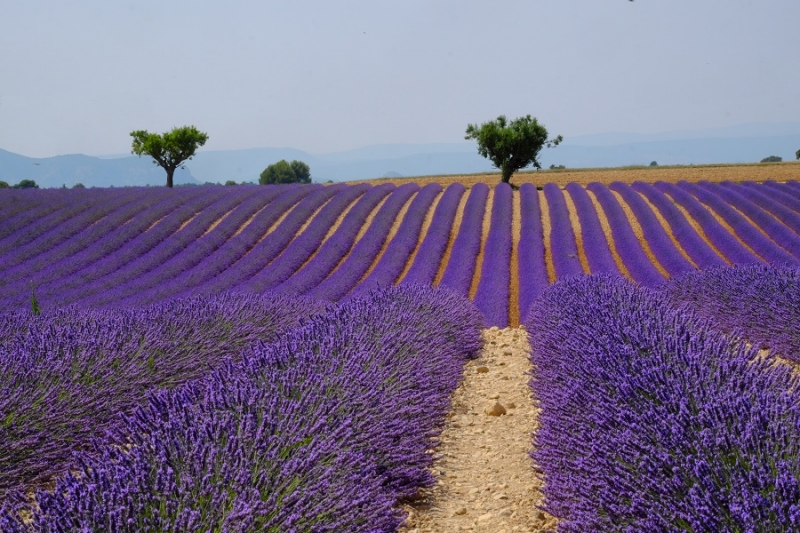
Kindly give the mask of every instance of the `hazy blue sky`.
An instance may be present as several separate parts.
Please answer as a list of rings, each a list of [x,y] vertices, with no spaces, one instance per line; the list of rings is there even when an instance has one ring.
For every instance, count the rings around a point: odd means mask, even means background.
[[[131,130],[165,131],[176,125],[193,124],[211,136],[205,150],[288,146],[314,152],[337,151],[371,144],[461,142],[467,123],[530,114],[538,117],[553,134],[576,135],[614,131],[647,133],[725,126],[750,122],[800,121],[800,2],[796,0],[432,0],[226,1],[5,0],[0,11],[0,148],[36,157],[70,153],[104,154],[130,151]]]

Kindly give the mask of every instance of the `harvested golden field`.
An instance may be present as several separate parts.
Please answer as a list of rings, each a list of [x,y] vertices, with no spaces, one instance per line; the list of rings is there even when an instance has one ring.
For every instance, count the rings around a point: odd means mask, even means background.
[[[670,182],[687,181],[693,182],[702,181],[716,182],[727,181],[775,181],[800,180],[800,162],[785,162],[783,163],[763,163],[718,165],[647,167],[634,167],[529,171],[518,172],[512,178],[511,182],[516,185],[527,183],[541,184],[554,183],[560,186],[573,182],[583,185],[593,182],[607,184],[617,181],[629,183],[636,181],[645,181],[649,182],[662,181]],[[392,183],[396,185],[411,182],[422,184],[437,183],[444,185],[452,183],[461,183],[467,186],[477,183],[495,184],[500,181],[500,173],[372,179],[368,183]]]

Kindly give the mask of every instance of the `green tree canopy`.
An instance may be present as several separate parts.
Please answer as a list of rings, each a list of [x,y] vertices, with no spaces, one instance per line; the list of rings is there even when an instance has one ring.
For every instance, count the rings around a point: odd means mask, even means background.
[[[7,182],[0,180],[0,189],[3,188],[10,188],[10,186]]]
[[[765,158],[760,161],[761,163],[776,162],[782,162],[782,157],[772,155]]]
[[[800,160],[800,149],[798,151],[797,149],[795,156],[796,154],[796,159],[799,160]]]
[[[130,135],[133,139],[132,146],[132,153],[140,156],[144,154],[151,156],[156,164],[162,167],[167,173],[167,187],[173,187],[173,178],[175,170],[185,162],[193,157],[198,147],[203,146],[208,139],[208,135],[198,130],[192,125],[173,129],[160,135],[143,130],[132,131]]]
[[[545,127],[529,115],[508,122],[505,116],[501,115],[495,120],[484,123],[479,126],[475,124],[468,124],[465,139],[476,139],[478,146],[478,153],[482,156],[487,158],[502,172],[502,181],[508,183],[513,173],[532,164],[536,169],[541,169],[541,165],[538,159],[539,152],[545,146],[557,146],[564,138],[560,135],[551,140],[547,139],[548,132]]]
[[[306,164],[300,161],[294,160],[290,163],[285,160],[282,160],[270,165],[260,174],[259,183],[263,185],[270,184],[303,183],[311,183],[310,167]]]
[[[39,186],[34,180],[28,179],[23,179],[18,183],[12,186],[15,189],[25,189],[34,188],[38,190]]]

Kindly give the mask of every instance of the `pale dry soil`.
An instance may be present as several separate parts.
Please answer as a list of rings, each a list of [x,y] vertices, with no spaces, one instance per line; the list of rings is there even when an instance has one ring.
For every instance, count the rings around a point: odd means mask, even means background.
[[[555,531],[556,520],[537,508],[542,503],[542,481],[529,455],[531,448],[531,435],[537,428],[538,409],[533,404],[528,383],[530,376],[529,347],[525,330],[521,328],[491,328],[483,331],[484,347],[479,358],[466,364],[463,381],[453,395],[451,408],[432,469],[438,480],[434,487],[422,491],[420,499],[403,507],[409,515],[402,533],[420,533],[469,531],[498,533]]]

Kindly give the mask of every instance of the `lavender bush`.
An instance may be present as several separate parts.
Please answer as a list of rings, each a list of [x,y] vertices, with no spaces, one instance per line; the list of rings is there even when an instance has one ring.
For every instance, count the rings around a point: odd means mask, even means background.
[[[572,228],[566,203],[561,189],[553,183],[547,183],[543,188],[549,210],[551,231],[550,242],[553,263],[557,280],[565,277],[584,274],[578,255],[575,235]]]
[[[119,424],[118,413],[130,411],[143,403],[147,392],[158,387],[171,387],[206,375],[228,358],[236,357],[242,349],[258,341],[274,339],[280,331],[297,324],[300,318],[323,308],[313,301],[274,296],[221,295],[213,297],[176,300],[141,309],[111,310],[91,310],[72,308],[44,312],[37,317],[25,312],[0,314],[0,494],[0,500],[8,490],[44,483],[62,471],[71,457],[72,450],[88,446],[92,438]]]
[[[480,278],[475,296],[474,302],[485,318],[487,326],[507,327],[509,323],[509,304],[511,249],[512,245],[512,199],[513,191],[508,183],[500,183],[495,188],[491,216],[491,224],[484,249],[482,269]]]
[[[466,359],[475,355],[480,346],[480,314],[466,299],[442,290],[420,287],[396,287],[368,293],[315,317],[275,342],[245,352],[240,362],[225,365],[206,380],[153,395],[148,406],[127,417],[124,427],[95,442],[93,453],[79,456],[78,473],[60,478],[53,492],[38,491],[35,505],[19,503],[7,506],[0,527],[6,532],[52,531],[161,532],[206,531],[339,532],[396,531],[403,516],[393,507],[399,498],[414,495],[420,486],[432,484],[430,448],[434,443]],[[18,514],[24,508],[32,517],[31,525],[24,525]]]
[[[485,214],[485,208],[488,197],[489,189],[486,184],[479,183],[472,187],[463,212],[462,221],[453,245],[449,261],[446,267],[439,285],[455,291],[463,295],[469,295],[477,258],[480,251],[482,235],[483,221]]]
[[[574,277],[554,285],[535,302],[525,322],[529,332],[535,369],[531,385],[542,410],[533,457],[545,474],[545,508],[559,519],[559,532],[704,532],[737,531],[760,532],[797,531],[800,524],[800,379],[769,356],[765,357],[713,329],[708,322],[674,308],[658,294],[615,276]]]
[[[739,332],[748,340],[760,348],[767,348],[788,359],[800,363],[800,268],[793,266],[763,265],[708,269],[679,277],[662,286],[660,290],[673,305],[685,307],[710,321],[717,327],[728,333]]]
[[[519,298],[519,311],[521,317],[525,317],[531,304],[549,285],[545,256],[544,242],[538,191],[534,185],[528,183],[522,185],[519,190],[520,198],[521,221],[520,238],[518,250]]]
[[[447,187],[434,212],[430,226],[420,246],[413,263],[401,282],[405,284],[414,284],[429,285],[433,283],[441,263],[443,255],[446,249],[460,200],[466,190],[462,184],[454,183]]]
[[[584,249],[590,269],[593,274],[600,273],[619,274],[619,270],[614,260],[594,205],[586,190],[577,183],[570,183],[565,188],[572,198],[581,226],[582,240]]]

